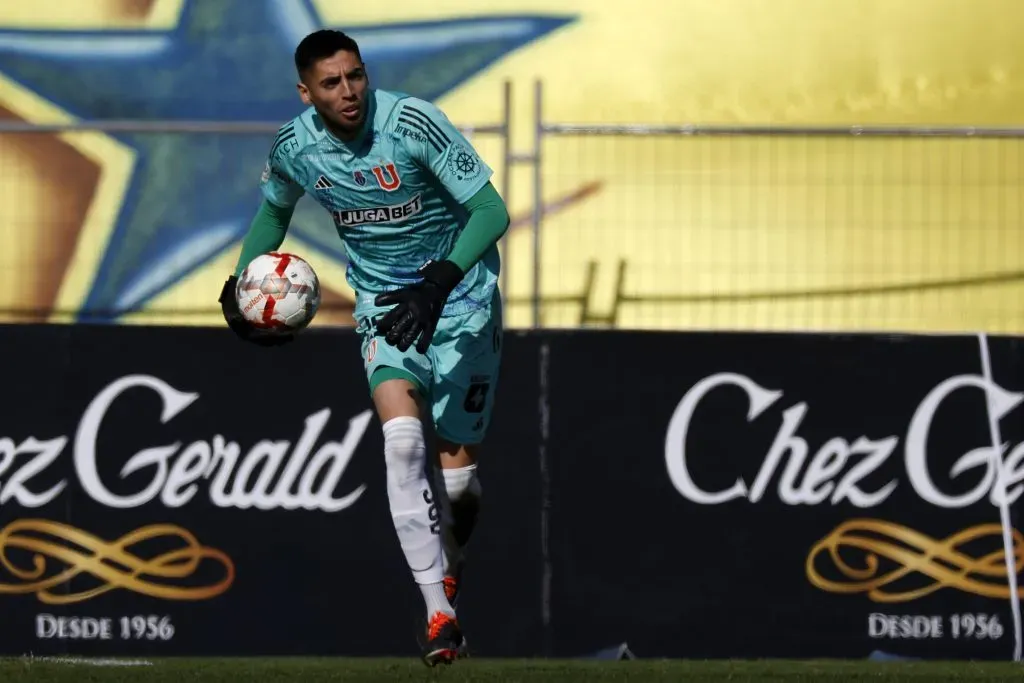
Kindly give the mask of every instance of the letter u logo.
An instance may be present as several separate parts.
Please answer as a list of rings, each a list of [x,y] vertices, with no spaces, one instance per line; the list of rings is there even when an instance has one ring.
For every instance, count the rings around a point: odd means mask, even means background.
[[[394,163],[389,163],[383,169],[379,166],[372,167],[372,172],[381,187],[385,190],[390,192],[399,188],[401,181],[397,173]],[[387,173],[385,177],[385,169]]]

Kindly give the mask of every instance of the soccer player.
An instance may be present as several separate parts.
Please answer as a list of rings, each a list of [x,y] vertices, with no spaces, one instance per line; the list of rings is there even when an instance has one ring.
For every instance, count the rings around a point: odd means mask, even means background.
[[[355,316],[370,393],[383,429],[387,495],[399,542],[426,605],[426,635],[423,656],[429,666],[455,659],[463,642],[455,611],[464,550],[477,519],[481,490],[476,471],[480,445],[489,423],[498,375],[502,333],[497,242],[510,222],[504,202],[490,182],[491,169],[437,107],[421,99],[372,87],[356,41],[340,31],[320,30],[305,37],[295,50],[299,97],[309,107],[279,130],[261,179],[262,202],[245,239],[235,271],[226,281],[219,299],[228,325],[241,337],[258,344],[281,344],[289,339],[266,335],[251,327],[240,314],[234,293],[238,277],[252,258],[280,248],[299,198],[307,192],[331,214],[348,256],[347,280],[356,293]],[[423,422],[428,414],[432,420],[448,506],[440,507],[429,486]]]

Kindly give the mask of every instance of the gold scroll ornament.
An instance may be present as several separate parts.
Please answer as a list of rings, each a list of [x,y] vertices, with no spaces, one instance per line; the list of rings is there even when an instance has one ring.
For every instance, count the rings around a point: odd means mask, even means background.
[[[945,588],[992,598],[1009,599],[1010,591],[1000,524],[980,524],[955,533],[944,539],[936,539],[901,525],[881,520],[855,519],[844,522],[812,547],[806,561],[806,574],[812,584],[825,591],[844,594],[865,593],[873,602],[890,603],[911,601]],[[1024,536],[1014,528],[1012,534],[1015,571],[1019,573],[1024,566]],[[839,581],[827,578],[817,569],[826,558],[842,577]],[[994,549],[973,555],[963,548],[968,544],[980,545],[985,542]],[[894,587],[904,577],[927,580],[927,584],[921,587],[919,579],[914,587]],[[1024,598],[1024,589],[1018,589],[1018,595]]]
[[[42,603],[56,605],[83,602],[118,588],[165,600],[192,601],[208,599],[224,593],[233,583],[235,570],[232,560],[222,551],[202,546],[192,533],[176,525],[155,523],[138,529],[110,542],[71,526],[50,520],[24,519],[12,522],[0,531],[0,565],[16,582],[6,583],[0,576],[0,594],[35,594]],[[171,585],[170,581],[186,579],[194,574],[204,559],[216,562],[224,568],[224,577],[214,584],[196,587]],[[148,558],[132,552],[132,547],[153,539],[178,541],[183,546]],[[72,579],[82,574],[91,575],[101,585],[77,592],[58,590]],[[14,549],[31,553],[31,567],[19,566],[10,556]],[[65,568],[47,577],[50,559]]]

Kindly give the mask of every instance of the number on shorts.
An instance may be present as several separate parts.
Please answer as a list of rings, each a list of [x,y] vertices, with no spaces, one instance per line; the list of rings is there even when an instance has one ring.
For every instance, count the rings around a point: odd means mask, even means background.
[[[472,414],[481,413],[486,405],[486,399],[489,388],[489,383],[474,383],[469,386],[463,405],[465,411]]]

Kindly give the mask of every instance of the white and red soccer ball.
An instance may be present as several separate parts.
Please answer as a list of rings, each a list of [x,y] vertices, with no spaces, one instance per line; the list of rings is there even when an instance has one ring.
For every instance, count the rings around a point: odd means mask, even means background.
[[[272,252],[257,256],[245,268],[238,279],[235,293],[239,309],[249,323],[270,333],[295,333],[307,327],[315,316],[321,302],[321,291],[317,275],[309,263],[295,254]]]

